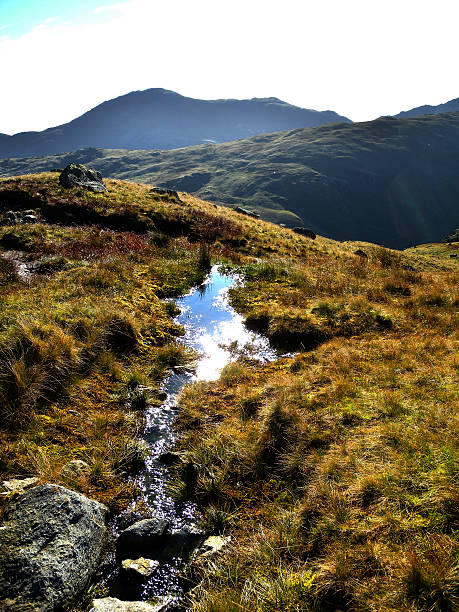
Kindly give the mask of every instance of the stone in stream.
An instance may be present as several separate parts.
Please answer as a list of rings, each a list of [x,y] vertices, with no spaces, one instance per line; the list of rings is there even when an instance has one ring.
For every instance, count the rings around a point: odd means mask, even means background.
[[[174,597],[159,597],[156,603],[152,604],[146,602],[134,601],[124,601],[111,597],[99,599],[93,600],[90,612],[165,612],[174,601]]]
[[[7,505],[0,528],[0,609],[18,612],[33,610],[49,612],[67,607],[81,595],[96,570],[106,538],[105,516],[107,511],[105,506],[80,494],[57,485],[43,484],[26,491]]]
[[[165,535],[170,523],[168,520],[161,518],[154,518],[152,519],[145,519],[135,523],[123,531],[118,538],[116,545],[119,554],[128,553],[141,554],[145,551],[146,552],[160,548],[165,543]]]
[[[60,175],[59,180],[60,185],[65,188],[80,187],[93,192],[106,192],[108,191],[102,179],[100,172],[90,169],[83,165],[71,163],[67,165]]]
[[[123,531],[118,538],[116,545],[118,556],[122,558],[130,557],[135,558],[146,555],[162,561],[177,557],[185,557],[198,547],[204,537],[202,533],[190,527],[168,532],[171,523],[162,517],[142,520],[132,525]]]
[[[171,451],[167,451],[162,453],[158,456],[158,461],[164,465],[166,466],[170,466],[175,465],[181,462],[182,458],[179,453],[175,453]]]
[[[122,568],[130,574],[134,574],[144,578],[150,577],[156,570],[159,566],[159,561],[154,560],[141,557],[137,559],[126,559],[122,561]]]

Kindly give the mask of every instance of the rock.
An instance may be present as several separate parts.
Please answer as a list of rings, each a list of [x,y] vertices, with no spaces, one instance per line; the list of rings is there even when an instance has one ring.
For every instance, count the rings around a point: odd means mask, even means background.
[[[33,224],[38,223],[38,218],[34,215],[24,215],[22,219],[24,223],[26,223]]]
[[[151,194],[166,195],[170,198],[177,200],[178,202],[182,202],[177,192],[177,191],[170,189],[158,187],[153,187],[150,191]]]
[[[202,542],[205,534],[193,528],[183,528],[170,533],[165,534],[163,545],[159,552],[158,556],[159,560],[177,557],[185,558],[193,552]]]
[[[93,600],[90,612],[165,612],[169,606],[173,603],[174,599],[173,597],[160,597],[155,605],[144,602],[128,601],[122,601],[118,599],[110,597]]]
[[[214,536],[210,536],[202,544],[200,557],[207,557],[215,555],[217,553],[229,543],[232,537]]]
[[[354,254],[362,258],[368,259],[368,256],[363,250],[359,249],[355,251]]]
[[[237,206],[232,209],[236,212],[240,213],[253,218],[258,219],[260,218],[260,215],[252,211],[250,211],[241,207]]]
[[[2,486],[3,492],[9,493],[12,492],[21,492],[26,489],[38,484],[38,478],[34,477],[19,479],[14,479],[7,481],[3,481]]]
[[[130,551],[139,554],[159,548],[164,544],[166,531],[170,524],[168,520],[160,518],[146,519],[137,522],[122,532],[118,538],[116,545],[119,553]]]
[[[80,494],[57,485],[45,484],[29,489],[6,506],[0,532],[0,609],[13,611],[38,610],[48,612],[67,607],[78,598],[87,585],[97,567],[105,540],[106,528],[104,523],[107,507]]]
[[[24,238],[13,232],[8,231],[1,237],[0,241],[0,245],[5,248],[16,250],[23,250],[26,245]]]
[[[4,216],[6,223],[12,225],[20,222],[20,218],[17,212],[11,210],[6,212]]]
[[[108,191],[102,179],[102,175],[98,171],[92,170],[83,165],[70,163],[59,176],[59,184],[65,188],[80,187],[93,192],[106,192]]]
[[[171,451],[168,451],[163,453],[158,456],[158,461],[167,466],[171,466],[180,463],[181,459],[180,455]]]
[[[458,256],[458,254],[456,253],[451,253],[450,256],[450,258],[457,258]]]
[[[141,557],[135,560],[131,559],[126,559],[122,561],[122,568],[130,573],[134,573],[138,574],[143,577],[150,577],[156,570],[159,566],[159,561],[154,560]]]
[[[409,271],[416,271],[414,267],[412,265],[408,264],[402,264],[402,269]]]
[[[61,477],[70,480],[77,480],[86,477],[90,473],[91,469],[89,465],[85,461],[76,459],[78,460],[73,460],[64,465],[61,471]]]
[[[314,239],[316,238],[316,233],[310,229],[305,227],[294,227],[293,230],[294,232],[307,237]]]

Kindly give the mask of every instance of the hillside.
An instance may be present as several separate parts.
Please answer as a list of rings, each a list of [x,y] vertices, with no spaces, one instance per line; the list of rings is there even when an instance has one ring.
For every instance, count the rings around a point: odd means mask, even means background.
[[[202,143],[207,141],[215,142],[229,141],[254,135],[299,127],[307,127],[348,120],[332,111],[318,111],[300,108],[286,103],[276,98],[265,98],[246,100],[202,100],[189,98],[163,89],[150,89],[131,93],[103,103],[68,123],[39,132],[25,132],[11,136],[0,134],[0,158],[46,155],[71,151],[84,147],[136,149],[174,149]]]
[[[178,312],[173,300],[195,286],[205,293],[203,282],[212,263],[239,280],[229,289],[229,300],[249,328],[258,330],[280,351],[273,362],[256,362],[252,346],[230,347],[232,358],[217,381],[198,381],[186,387],[178,403],[171,491],[178,503],[197,503],[200,530],[207,535],[232,536],[218,553],[196,555],[186,571],[186,585],[193,586],[183,607],[198,612],[305,610],[371,610],[375,612],[454,612],[459,604],[457,451],[458,447],[458,243],[423,245],[399,252],[363,242],[340,243],[320,236],[313,240],[180,192],[177,197],[151,193],[148,186],[106,179],[107,192],[97,193],[60,186],[58,173],[50,172],[0,180],[0,416],[0,480],[29,477],[67,487],[107,504],[114,532],[152,514],[136,474],[150,470],[152,449],[142,438],[148,420],[160,413],[165,397],[162,384],[171,372],[193,367],[196,357],[180,340],[185,330],[174,319]],[[108,594],[107,577],[117,561],[113,555],[101,565],[90,591],[78,599],[74,612],[90,609],[92,598]],[[0,514],[17,501],[21,494],[2,492]],[[87,471],[70,474],[64,468],[75,459],[85,463]],[[2,549],[0,570],[12,553]],[[36,591],[41,567],[32,575]]]
[[[418,107],[412,109],[407,111],[402,111],[394,117],[401,118],[417,117],[426,115],[439,114],[459,111],[459,98],[456,98],[445,103],[434,106],[430,105],[426,105]]]
[[[457,163],[459,156],[459,112],[413,119],[382,118],[375,121],[356,124],[337,124],[265,135],[228,143],[205,145],[174,151],[137,151],[86,149],[69,154],[41,158],[0,160],[0,175],[4,176],[63,167],[71,161],[90,163],[106,175],[184,190],[202,198],[230,206],[241,205],[258,211],[265,220],[284,223],[291,227],[303,223],[318,233],[340,240],[364,240],[398,248],[438,241],[458,226],[459,178]]]

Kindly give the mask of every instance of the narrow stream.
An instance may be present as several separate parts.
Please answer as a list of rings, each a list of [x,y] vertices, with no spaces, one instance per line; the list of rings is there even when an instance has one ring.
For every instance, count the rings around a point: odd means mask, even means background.
[[[174,445],[175,437],[172,425],[178,409],[177,398],[185,385],[194,381],[210,381],[218,379],[224,366],[234,359],[234,351],[228,350],[229,344],[234,349],[250,351],[251,358],[264,362],[278,359],[278,354],[270,348],[268,340],[262,336],[245,328],[242,317],[230,306],[227,294],[229,287],[237,281],[237,277],[223,274],[214,266],[205,282],[175,302],[182,312],[175,320],[185,327],[184,344],[200,353],[194,372],[183,370],[172,373],[165,383],[163,389],[167,397],[160,407],[150,407],[146,415],[147,423],[144,437],[152,449],[145,470],[138,479],[144,500],[154,516],[169,519],[173,532],[196,530],[196,509],[193,503],[177,503],[169,494],[170,471],[161,458]],[[180,576],[185,560],[178,555],[162,560],[160,567],[150,579],[142,585],[141,592],[132,592],[125,581],[114,580],[110,587],[111,595],[124,599],[137,599],[147,600],[155,597],[174,596],[175,602],[179,601],[183,591]]]

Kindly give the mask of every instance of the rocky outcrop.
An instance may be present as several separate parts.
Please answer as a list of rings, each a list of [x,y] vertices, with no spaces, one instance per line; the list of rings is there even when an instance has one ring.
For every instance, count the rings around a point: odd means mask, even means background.
[[[0,529],[0,609],[17,612],[36,610],[42,612],[49,612],[61,609],[75,601],[87,585],[95,570],[104,545],[106,530],[104,523],[106,507],[80,494],[57,485],[45,484],[30,489],[8,504]]]
[[[316,233],[312,230],[308,228],[304,227],[294,227],[293,230],[294,232],[312,239],[316,239]]]
[[[59,176],[59,184],[65,188],[79,187],[94,192],[106,192],[108,191],[102,179],[100,172],[90,169],[83,165],[70,163]]]
[[[182,202],[176,190],[166,188],[158,187],[153,187],[150,191],[151,194],[162,195],[175,200],[179,202]]]
[[[257,219],[261,218],[259,217],[261,216],[257,213],[248,210],[238,206],[237,206],[232,209],[240,214],[241,214]]]

